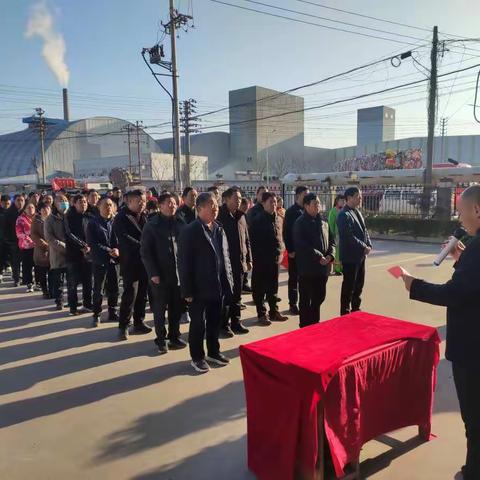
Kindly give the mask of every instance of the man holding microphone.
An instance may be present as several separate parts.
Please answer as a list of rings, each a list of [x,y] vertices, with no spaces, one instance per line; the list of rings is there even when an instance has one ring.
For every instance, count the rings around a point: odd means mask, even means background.
[[[473,185],[464,191],[458,204],[459,217],[463,226],[472,239],[464,249],[457,245],[451,255],[458,261],[454,264],[455,271],[451,279],[443,285],[433,284],[417,279],[405,273],[403,279],[411,299],[447,307],[447,324],[446,357],[452,364],[453,375],[460,406],[461,415],[465,425],[467,441],[467,452],[466,463],[462,470],[464,480],[480,480],[480,362],[478,354],[480,347],[480,313],[478,302],[480,295],[480,185]]]

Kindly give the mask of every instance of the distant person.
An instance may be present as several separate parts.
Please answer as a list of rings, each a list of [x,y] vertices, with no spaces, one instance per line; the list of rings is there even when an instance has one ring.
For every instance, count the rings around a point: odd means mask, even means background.
[[[246,215],[250,206],[250,202],[248,198],[244,197],[242,197],[241,203],[238,211],[244,215],[245,219],[246,221],[247,219]],[[249,272],[245,272],[243,275],[243,279],[242,290],[245,293],[250,293],[252,292],[251,288],[249,284]]]
[[[118,187],[113,187],[111,197],[117,207],[117,209],[119,208],[122,202],[122,190]]]
[[[296,263],[296,258],[295,247],[293,239],[293,228],[296,221],[303,213],[304,204],[303,203],[304,197],[310,192],[306,186],[297,186],[295,190],[295,203],[286,210],[285,219],[283,226],[283,238],[286,249],[288,253],[288,295],[290,311],[292,315],[299,315],[298,302],[298,273]]]
[[[159,210],[159,201],[156,199],[152,199],[147,202],[146,207],[147,220],[151,220],[154,216],[158,214]]]
[[[45,238],[45,222],[51,213],[51,206],[41,201],[40,201],[37,207],[39,213],[36,216],[32,223],[31,232],[31,236],[34,243],[34,258],[36,282],[38,281],[42,291],[44,299],[52,299],[52,278],[50,272],[49,250],[48,243]]]
[[[187,345],[180,337],[180,321],[184,307],[182,302],[178,270],[178,244],[180,233],[185,226],[184,222],[175,216],[177,206],[173,195],[168,192],[160,195],[158,201],[160,211],[148,221],[144,228],[141,240],[141,257],[147,273],[152,297],[152,305],[156,335],[155,342],[160,354],[166,354],[169,349],[184,349]],[[168,309],[168,333],[166,327],[166,313]]]
[[[230,360],[220,352],[219,335],[222,307],[225,303],[230,301],[233,289],[232,269],[230,263],[227,238],[223,229],[216,221],[218,213],[218,205],[214,196],[210,193],[202,193],[197,197],[196,204],[198,215],[196,220],[185,227],[179,239],[178,262],[182,295],[190,306],[190,313],[191,319],[189,333],[189,344],[193,367],[197,372],[206,373],[210,369],[207,361],[222,366],[229,364]],[[207,346],[207,358],[203,345],[205,335]]]
[[[10,261],[12,272],[12,277],[14,282],[14,286],[18,287],[20,284],[21,253],[18,245],[18,241],[16,233],[16,223],[17,219],[21,214],[25,205],[25,199],[22,195],[18,194],[13,197],[13,202],[6,212],[4,219],[4,230],[3,234],[4,242],[4,246],[6,249],[6,254]]]
[[[192,223],[195,220],[196,216],[195,202],[198,195],[197,191],[191,187],[186,187],[182,194],[182,198],[183,204],[178,208],[176,212],[176,216],[182,220],[186,224]]]
[[[6,244],[5,237],[5,232],[6,228],[5,221],[7,212],[11,205],[11,201],[9,195],[1,195],[0,202],[0,284],[3,280],[3,275],[5,271],[9,264],[9,253],[8,248]]]
[[[119,322],[119,339],[126,339],[129,325],[133,315],[133,325],[132,334],[147,334],[153,330],[144,323],[148,283],[147,274],[141,259],[140,250],[142,233],[147,220],[145,211],[146,203],[146,194],[141,190],[137,189],[127,192],[126,205],[116,216],[113,223],[114,232],[118,242],[120,254],[120,270],[123,280],[123,291],[121,299]]]
[[[55,198],[52,212],[45,221],[45,238],[49,247],[49,258],[51,271],[52,287],[52,294],[58,311],[63,310],[63,289],[65,278],[67,274],[66,249],[66,235],[64,221],[64,217],[69,207],[68,198],[64,195],[58,194]]]
[[[276,195],[272,192],[264,192],[262,198],[262,208],[253,220],[249,230],[253,257],[252,286],[252,295],[257,309],[258,322],[263,325],[270,325],[272,321],[286,321],[288,317],[281,315],[278,309],[278,287],[279,265],[281,261],[282,247],[282,241],[276,218]],[[265,304],[265,299],[269,306],[268,316]]]
[[[16,233],[18,241],[18,246],[20,250],[22,262],[22,278],[23,282],[27,287],[26,293],[34,293],[34,281],[33,277],[34,261],[33,252],[34,254],[34,242],[31,236],[31,227],[35,216],[36,208],[34,203],[27,203],[23,211],[16,220]]]
[[[99,193],[94,189],[90,189],[87,194],[87,203],[88,201],[87,213],[91,216],[97,216],[99,213],[98,207],[97,205],[101,197]]]
[[[218,187],[216,186],[212,186],[208,188],[207,191],[208,192],[212,193],[215,197],[219,206],[220,207],[222,203],[222,195],[221,195]]]
[[[243,213],[238,210],[241,204],[241,195],[239,189],[235,187],[231,187],[224,192],[224,204],[220,207],[217,220],[224,229],[228,242],[229,257],[232,269],[233,281],[233,295],[229,304],[224,307],[222,318],[221,335],[227,338],[231,337],[235,334],[245,334],[250,331],[241,324],[241,299],[243,279],[243,275],[252,269],[252,258],[249,235],[245,217]]]
[[[341,262],[339,258],[339,250],[338,246],[339,242],[339,238],[337,222],[338,213],[342,210],[345,205],[345,199],[344,195],[336,195],[333,206],[329,212],[328,217],[328,222],[330,230],[333,235],[335,242],[337,246],[336,251],[336,256],[333,267],[335,275],[342,275],[342,266]]]
[[[119,290],[119,281],[118,262],[120,254],[118,246],[118,240],[113,229],[114,203],[111,199],[104,197],[98,203],[99,215],[95,216],[90,219],[87,227],[87,243],[91,249],[91,253],[93,276],[93,327],[97,327],[101,319],[103,297],[104,291],[107,297],[108,307],[108,322],[118,322],[118,315],[117,311]]]
[[[300,328],[320,322],[320,308],[326,297],[326,286],[335,255],[335,244],[333,236],[329,230],[328,223],[323,221],[320,214],[320,201],[315,193],[308,193],[303,198],[304,212],[295,222],[293,229],[293,241],[296,254],[295,260],[299,278],[300,313]]]
[[[348,187],[345,192],[345,199],[346,203],[343,209],[338,213],[337,222],[339,236],[340,258],[343,270],[343,280],[341,292],[341,306],[340,313],[343,315],[360,310],[361,302],[361,295],[363,290],[365,277],[365,262],[372,249],[372,245],[364,219],[361,213],[358,209],[361,205],[362,199],[362,194],[358,187]]]
[[[267,187],[262,185],[257,188],[256,195],[256,202],[248,211],[246,215],[247,222],[249,227],[251,226],[254,219],[257,215],[263,211],[263,207],[262,202],[263,194],[268,191]]]

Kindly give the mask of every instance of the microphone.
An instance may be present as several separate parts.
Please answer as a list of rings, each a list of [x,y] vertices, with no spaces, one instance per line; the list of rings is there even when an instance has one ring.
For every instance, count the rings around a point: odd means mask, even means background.
[[[435,259],[433,263],[435,266],[439,266],[449,254],[456,247],[460,240],[462,238],[468,234],[462,227],[456,229],[453,235],[449,241]]]

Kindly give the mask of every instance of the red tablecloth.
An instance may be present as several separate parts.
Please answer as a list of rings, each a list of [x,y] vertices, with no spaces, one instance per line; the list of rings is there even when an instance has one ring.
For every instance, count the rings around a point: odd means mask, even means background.
[[[430,433],[431,414],[439,353],[439,336],[434,328],[362,312],[358,312],[309,327],[241,346],[240,351],[247,399],[248,453],[249,468],[262,480],[291,480],[296,467],[313,474],[317,457],[317,403],[323,399],[325,407],[325,429],[337,475],[342,476],[345,465],[356,457],[365,442],[383,433],[409,425],[421,425],[426,436]]]

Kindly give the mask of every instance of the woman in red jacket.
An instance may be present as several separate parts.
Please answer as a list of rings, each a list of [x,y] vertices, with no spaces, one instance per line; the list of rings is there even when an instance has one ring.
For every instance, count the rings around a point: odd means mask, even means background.
[[[35,205],[32,203],[28,203],[25,207],[23,213],[18,218],[16,222],[16,233],[18,241],[18,245],[21,253],[22,263],[22,277],[23,283],[27,285],[27,294],[34,291],[33,273],[34,263],[33,259],[34,247],[34,242],[31,237],[31,227],[35,214]]]

